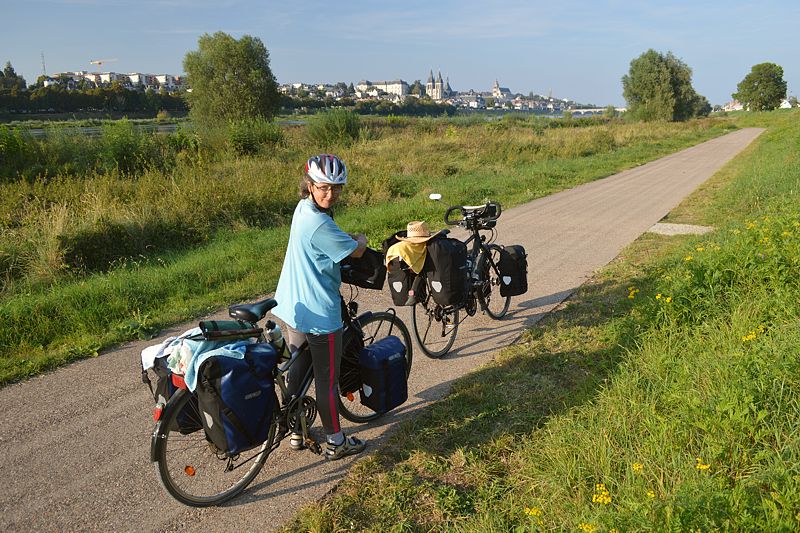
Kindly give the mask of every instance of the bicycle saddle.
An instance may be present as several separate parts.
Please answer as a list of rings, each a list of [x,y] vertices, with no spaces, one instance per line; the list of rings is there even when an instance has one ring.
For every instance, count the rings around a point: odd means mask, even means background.
[[[254,323],[262,319],[266,314],[266,313],[277,305],[277,301],[271,297],[266,299],[252,304],[239,304],[229,307],[229,317]]]

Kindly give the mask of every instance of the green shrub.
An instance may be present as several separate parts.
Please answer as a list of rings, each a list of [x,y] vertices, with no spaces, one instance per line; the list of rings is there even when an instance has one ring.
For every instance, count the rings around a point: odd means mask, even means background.
[[[31,139],[27,136],[23,135],[18,129],[10,129],[4,126],[0,126],[0,182],[12,180],[21,172],[32,158]]]
[[[251,155],[256,153],[266,146],[274,146],[283,141],[283,136],[282,129],[277,125],[262,118],[257,118],[233,122],[230,122],[228,128],[228,145],[233,152],[238,155]]]
[[[127,119],[123,119],[112,123],[102,125],[101,155],[105,170],[119,169],[122,173],[131,174],[142,167],[142,154],[145,142],[142,135],[136,128],[132,122]]]
[[[349,146],[359,139],[361,134],[361,124],[359,116],[353,112],[338,108],[319,113],[311,122],[308,127],[308,134],[313,143],[323,149],[329,150],[336,146]]]

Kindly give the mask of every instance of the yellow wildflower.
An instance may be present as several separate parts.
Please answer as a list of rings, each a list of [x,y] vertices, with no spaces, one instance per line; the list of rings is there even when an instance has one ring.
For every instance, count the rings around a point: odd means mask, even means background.
[[[640,292],[640,290],[635,288],[636,287],[631,287],[627,290],[629,290],[628,299],[634,299],[636,294]]]
[[[658,293],[655,297],[655,299],[660,299],[662,298],[662,294],[660,293]]]
[[[756,337],[756,333],[755,331],[751,331],[748,335],[742,336],[742,341],[744,342],[748,342],[754,340]]]
[[[633,463],[632,467],[634,471],[634,472],[641,473],[643,470],[643,464],[639,463]]]
[[[702,252],[704,251],[704,247],[700,246],[699,246],[695,248],[697,252]]]
[[[610,504],[612,500],[608,491],[603,483],[598,483],[595,487],[595,491],[592,498],[592,503],[600,503],[606,505]]]
[[[759,242],[765,244],[769,243],[769,239],[770,240],[768,236],[765,236],[761,238]]]
[[[702,471],[710,469],[710,465],[708,464],[703,463],[702,459],[700,457],[696,457],[696,469]]]
[[[694,258],[690,255],[687,255],[684,259],[684,261],[689,262],[687,261],[692,261],[693,259]]]
[[[752,222],[748,222],[746,225],[747,230],[748,229],[752,229],[756,227],[756,224]]]
[[[647,491],[647,497],[651,498],[655,498],[655,492],[651,489]]]
[[[525,514],[532,517],[537,517],[541,516],[542,513],[540,509],[535,507],[531,508],[526,507],[525,510]]]
[[[593,533],[595,532],[597,528],[598,527],[593,524],[585,523],[580,523],[577,528],[581,529],[584,533]]]
[[[672,301],[672,298],[670,297],[666,297],[665,300],[668,304],[669,303]]]

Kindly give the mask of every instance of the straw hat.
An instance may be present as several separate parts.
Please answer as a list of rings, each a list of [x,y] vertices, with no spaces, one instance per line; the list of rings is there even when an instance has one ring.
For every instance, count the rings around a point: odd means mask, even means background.
[[[407,224],[406,237],[396,237],[400,240],[413,243],[422,243],[426,242],[432,238],[437,236],[443,232],[441,231],[431,234],[431,233],[427,225],[424,221],[412,221]]]

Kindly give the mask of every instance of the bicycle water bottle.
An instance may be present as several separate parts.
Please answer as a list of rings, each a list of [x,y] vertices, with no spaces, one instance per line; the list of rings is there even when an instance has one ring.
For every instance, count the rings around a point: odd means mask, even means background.
[[[280,358],[283,358],[285,353],[285,343],[280,326],[271,321],[267,322],[267,328],[266,335],[269,341],[278,352]]]

